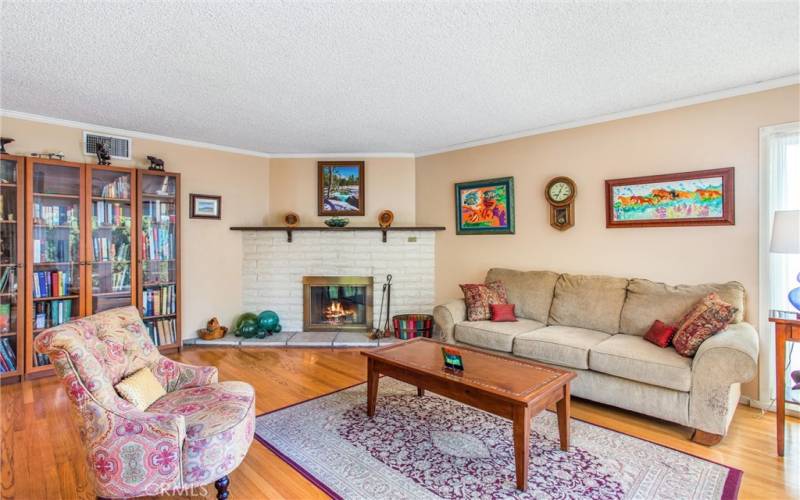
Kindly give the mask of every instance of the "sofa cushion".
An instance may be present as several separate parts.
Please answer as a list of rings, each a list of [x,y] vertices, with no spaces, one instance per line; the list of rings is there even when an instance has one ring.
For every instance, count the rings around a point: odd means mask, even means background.
[[[552,302],[555,284],[559,276],[557,273],[546,271],[517,271],[508,269],[494,268],[487,273],[486,282],[499,281],[504,283],[508,297],[508,303],[516,304],[516,314],[520,317],[546,323]]]
[[[572,368],[589,369],[589,352],[592,347],[608,339],[610,335],[597,331],[565,326],[550,326],[519,335],[514,340],[513,354],[538,361]]]
[[[592,348],[589,357],[589,366],[592,370],[640,382],[676,390],[687,392],[691,389],[691,359],[682,357],[671,347],[661,348],[636,335],[619,334],[611,337]]]
[[[745,290],[742,284],[737,282],[732,282],[720,284],[682,285],[674,286],[642,279],[631,279],[628,285],[628,293],[622,311],[620,325],[620,332],[630,334],[643,336],[656,318],[668,324],[676,324],[696,302],[711,293],[716,293],[724,301],[739,309],[732,322],[737,323],[743,320]]]
[[[456,341],[475,346],[503,352],[511,352],[514,338],[518,335],[544,327],[544,324],[536,321],[521,318],[516,322],[469,321],[455,324],[454,335]]]
[[[552,305],[550,310],[548,324],[581,328],[613,334],[619,333],[620,315],[625,298],[628,279],[603,276],[594,276],[562,274],[556,283]]]

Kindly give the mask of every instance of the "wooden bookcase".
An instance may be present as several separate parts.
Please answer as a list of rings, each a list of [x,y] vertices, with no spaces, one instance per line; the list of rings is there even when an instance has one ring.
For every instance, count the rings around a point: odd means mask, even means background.
[[[134,304],[145,312],[144,291],[167,289],[174,297],[168,310],[144,318],[146,326],[166,320],[171,323],[175,336],[159,346],[160,350],[180,349],[180,198],[179,175],[113,166],[105,166],[36,158],[26,158],[3,155],[3,169],[0,180],[15,167],[17,183],[3,182],[3,207],[7,212],[11,193],[16,193],[15,224],[0,219],[0,233],[4,246],[15,237],[16,254],[0,251],[4,257],[1,264],[20,268],[16,294],[1,303],[21,304],[15,317],[19,327],[0,334],[11,338],[16,331],[17,371],[0,374],[0,378],[24,375],[45,375],[52,370],[49,359],[34,352],[33,339],[45,329],[66,321],[117,307]],[[154,227],[163,226],[170,242],[156,258],[145,252],[152,252],[146,232]],[[153,221],[149,211],[155,206],[164,207],[165,219]]]
[[[25,277],[26,286],[25,303],[26,332],[25,347],[25,374],[30,375],[52,371],[52,366],[47,356],[35,353],[33,341],[37,335],[48,328],[85,315],[86,288],[86,199],[85,164],[27,157],[25,184],[25,240],[26,244]]]
[[[138,239],[136,231],[137,187],[138,177],[133,169],[110,166],[87,165],[87,190],[91,200],[86,206],[88,210],[86,217],[91,229],[87,245],[87,279],[91,280],[90,293],[86,294],[85,312],[92,314],[109,309],[138,303],[136,297],[137,256]]]
[[[24,234],[24,215],[25,196],[24,192],[25,168],[24,157],[0,154],[0,242],[0,341],[3,359],[3,369],[0,373],[0,380],[7,381],[20,378],[24,370],[24,336],[25,314],[24,302],[25,292],[25,281],[22,277],[25,259]]]
[[[140,311],[151,338],[160,350],[180,350],[182,346],[180,309],[181,305],[180,274],[180,174],[139,169],[137,173],[138,203],[137,233],[140,239],[138,262],[139,275],[137,280]]]

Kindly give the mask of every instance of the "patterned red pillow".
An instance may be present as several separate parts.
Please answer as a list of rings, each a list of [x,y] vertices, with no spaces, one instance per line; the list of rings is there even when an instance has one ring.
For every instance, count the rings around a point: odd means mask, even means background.
[[[678,324],[678,329],[672,341],[677,353],[685,357],[693,357],[702,343],[708,338],[725,329],[737,312],[737,308],[721,300],[716,293],[711,293],[693,306]]]
[[[656,319],[648,331],[645,335],[644,338],[649,341],[660,347],[665,348],[669,346],[677,330],[674,326],[668,325]]]
[[[515,315],[515,304],[490,304],[491,316],[491,321],[496,322],[514,322],[518,321]]]
[[[464,295],[467,311],[467,321],[474,321],[489,320],[491,317],[490,304],[503,304],[507,303],[507,294],[504,285],[500,282],[496,281],[485,284],[464,284],[460,286]]]

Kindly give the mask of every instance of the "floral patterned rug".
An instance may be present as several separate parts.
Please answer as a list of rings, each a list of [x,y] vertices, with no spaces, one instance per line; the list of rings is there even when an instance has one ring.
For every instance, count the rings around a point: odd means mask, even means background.
[[[569,452],[560,452],[556,415],[546,411],[535,417],[532,424],[529,488],[525,493],[516,490],[511,421],[430,393],[420,398],[412,386],[385,377],[381,379],[376,416],[370,420],[366,415],[366,383],[259,416],[256,425],[256,438],[334,498],[363,499],[511,498],[560,499],[736,499],[743,472],[576,419],[571,422],[571,447]]]

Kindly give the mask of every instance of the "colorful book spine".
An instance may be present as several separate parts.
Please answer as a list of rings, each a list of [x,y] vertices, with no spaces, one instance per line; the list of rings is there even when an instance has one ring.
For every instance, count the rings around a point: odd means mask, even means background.
[[[175,319],[160,319],[162,320],[147,321],[145,325],[148,331],[149,336],[154,345],[158,346],[163,345],[172,344],[176,342],[176,323]]]
[[[101,191],[101,197],[107,198],[130,199],[130,186],[129,177],[126,175],[119,177],[112,182],[104,186]]]
[[[33,273],[33,294],[34,298],[58,297],[69,295],[72,283],[72,271],[42,271]]]
[[[16,351],[11,344],[10,339],[4,337],[0,342],[0,372],[12,372],[16,370],[17,363],[16,356]]]
[[[174,284],[155,288],[148,288],[143,291],[144,316],[159,316],[175,314],[176,310],[176,292]]]
[[[72,316],[72,300],[56,300],[52,301],[34,303],[34,329],[40,329],[50,328],[66,322],[70,320]]]

